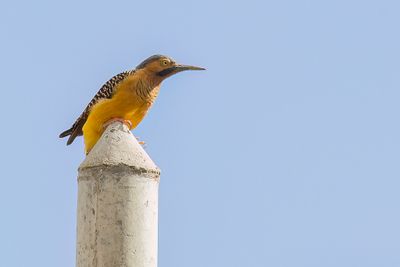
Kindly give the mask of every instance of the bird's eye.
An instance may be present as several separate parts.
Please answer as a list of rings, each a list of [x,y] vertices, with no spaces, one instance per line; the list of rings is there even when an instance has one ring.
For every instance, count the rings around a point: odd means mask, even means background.
[[[163,60],[161,64],[164,66],[167,66],[169,62],[167,61],[169,60]]]

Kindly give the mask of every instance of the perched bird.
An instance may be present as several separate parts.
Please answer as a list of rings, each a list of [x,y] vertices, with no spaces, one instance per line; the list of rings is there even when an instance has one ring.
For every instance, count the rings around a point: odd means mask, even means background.
[[[71,144],[76,137],[83,134],[86,154],[88,154],[101,136],[106,126],[114,121],[120,121],[128,125],[129,129],[134,129],[142,120],[155,100],[159,92],[161,83],[165,79],[179,72],[189,70],[204,70],[204,68],[178,64],[169,57],[161,55],[154,55],[141,62],[135,69],[123,72],[113,77],[104,84],[90,102],[71,128],[61,133],[58,137],[62,138],[68,136],[67,145]]]

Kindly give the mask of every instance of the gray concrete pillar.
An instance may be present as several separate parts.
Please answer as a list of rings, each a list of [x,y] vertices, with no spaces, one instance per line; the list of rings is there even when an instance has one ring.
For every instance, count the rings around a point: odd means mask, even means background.
[[[109,125],[101,138],[79,167],[78,183],[77,244],[76,267],[157,267],[158,228],[158,202],[159,170],[154,163],[140,145],[126,126],[119,122]]]

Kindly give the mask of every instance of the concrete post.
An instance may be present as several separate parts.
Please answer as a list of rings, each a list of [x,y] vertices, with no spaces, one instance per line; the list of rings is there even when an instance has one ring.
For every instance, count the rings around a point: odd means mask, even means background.
[[[102,137],[79,167],[78,184],[77,233],[77,244],[76,267],[157,267],[158,227],[158,200],[159,170],[125,125],[118,121],[108,126]]]

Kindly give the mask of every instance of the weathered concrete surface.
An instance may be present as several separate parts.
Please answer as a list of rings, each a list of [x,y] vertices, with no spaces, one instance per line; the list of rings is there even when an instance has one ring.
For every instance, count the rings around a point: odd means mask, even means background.
[[[158,198],[159,170],[125,125],[117,122],[109,126],[99,141],[79,167],[78,186],[77,244],[77,267],[115,267],[119,266],[134,267],[157,267],[158,226]]]

